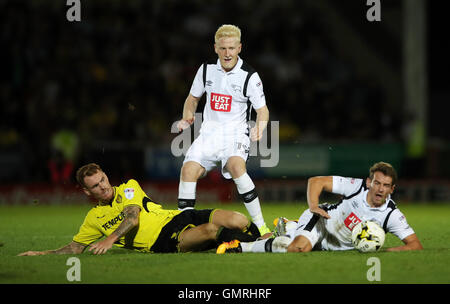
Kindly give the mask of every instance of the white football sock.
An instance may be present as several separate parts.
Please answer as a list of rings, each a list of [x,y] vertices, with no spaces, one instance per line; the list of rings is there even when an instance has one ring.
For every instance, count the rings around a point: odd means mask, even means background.
[[[255,190],[255,186],[253,182],[247,173],[245,173],[238,178],[232,180],[235,182],[239,194],[241,195],[248,194],[249,199],[244,198],[244,204],[252,220],[256,225],[258,227],[265,225],[264,219],[262,213],[258,196],[256,194]]]
[[[241,244],[242,252],[246,252],[261,253],[265,252],[265,244],[268,239],[263,239],[265,240],[261,240],[252,242],[243,242],[239,243]]]
[[[264,252],[283,253],[287,253],[287,248],[291,241],[289,237],[281,236],[282,237],[270,238],[256,241],[252,242],[241,242],[240,244],[243,252],[264,253]]]
[[[179,200],[179,210],[180,208],[180,201],[187,200],[185,201],[191,202],[195,202],[192,204],[195,204],[196,194],[196,186],[197,182],[187,182],[180,180],[179,187],[178,202]],[[193,206],[194,205],[186,207],[180,209],[192,209],[195,207]]]

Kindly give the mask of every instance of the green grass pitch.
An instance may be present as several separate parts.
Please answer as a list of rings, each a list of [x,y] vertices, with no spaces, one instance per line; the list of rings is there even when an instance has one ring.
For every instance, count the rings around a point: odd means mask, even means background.
[[[118,248],[111,249],[105,256],[94,256],[89,251],[77,256],[81,263],[81,283],[191,284],[252,284],[349,283],[399,283],[403,284],[416,283],[450,283],[450,227],[449,223],[450,204],[411,204],[399,205],[422,242],[425,250],[417,252],[402,252],[394,253],[382,252],[362,254],[355,251],[339,252],[312,252],[304,254],[245,254],[217,255],[213,252],[174,254],[146,254]],[[66,274],[70,267],[66,263],[70,255],[55,255],[31,257],[17,257],[18,253],[29,250],[56,249],[69,243],[78,229],[90,205],[71,206],[59,205],[46,206],[37,204],[25,206],[0,206],[0,283],[72,283],[67,280]],[[284,216],[294,219],[298,218],[306,204],[292,203],[263,203],[262,207],[266,221],[269,225],[275,217]],[[378,257],[380,261],[380,281],[370,282],[366,277],[371,265],[367,265],[367,260],[371,257]],[[244,204],[200,205],[196,208],[208,208],[215,207],[240,211],[246,215]],[[401,241],[388,233],[384,247],[399,246]],[[165,208],[175,208],[175,205],[170,205]]]

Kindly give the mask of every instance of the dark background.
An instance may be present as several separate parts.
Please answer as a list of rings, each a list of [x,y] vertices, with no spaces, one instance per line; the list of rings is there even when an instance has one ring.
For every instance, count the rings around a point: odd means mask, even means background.
[[[216,58],[213,48],[213,38],[217,27],[225,23],[237,24],[241,29],[243,48],[241,57],[256,69],[261,76],[272,120],[280,122],[280,143],[285,146],[319,144],[351,144],[360,143],[396,145],[402,147],[407,143],[405,132],[409,117],[405,109],[403,62],[403,40],[402,1],[382,1],[381,22],[370,22],[366,20],[367,1],[176,1],[172,0],[136,1],[81,1],[81,22],[68,22],[65,1],[0,1],[0,40],[1,44],[0,115],[0,181],[4,184],[31,182],[73,183],[76,167],[94,161],[106,167],[113,180],[126,177],[149,180],[158,175],[145,171],[146,148],[170,149],[170,142],[177,135],[170,133],[170,125],[181,117],[183,105],[198,67],[208,58]],[[449,179],[449,136],[445,106],[450,97],[447,74],[449,50],[446,35],[446,13],[437,1],[426,1],[427,31],[427,110],[426,153],[411,158],[406,152],[401,155],[399,170],[402,177],[416,179]],[[360,48],[345,43],[347,38],[359,42]],[[365,51],[368,59],[360,58]]]

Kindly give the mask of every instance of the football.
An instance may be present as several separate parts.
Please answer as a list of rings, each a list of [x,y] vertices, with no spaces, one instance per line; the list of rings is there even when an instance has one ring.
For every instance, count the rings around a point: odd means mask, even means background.
[[[381,226],[375,222],[371,221],[364,221],[357,224],[352,231],[352,243],[355,248],[356,249],[361,252],[374,252],[379,250],[383,246],[385,239],[385,233]]]

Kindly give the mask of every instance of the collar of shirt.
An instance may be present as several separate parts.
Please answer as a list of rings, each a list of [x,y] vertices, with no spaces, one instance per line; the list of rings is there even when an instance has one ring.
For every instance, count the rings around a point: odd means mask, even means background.
[[[221,65],[220,60],[221,59],[217,59],[217,70],[220,71],[221,71],[226,74],[231,74],[235,73],[238,69],[240,69],[243,63],[243,61],[238,55],[238,60],[236,64],[233,69],[228,72],[225,72]]]

